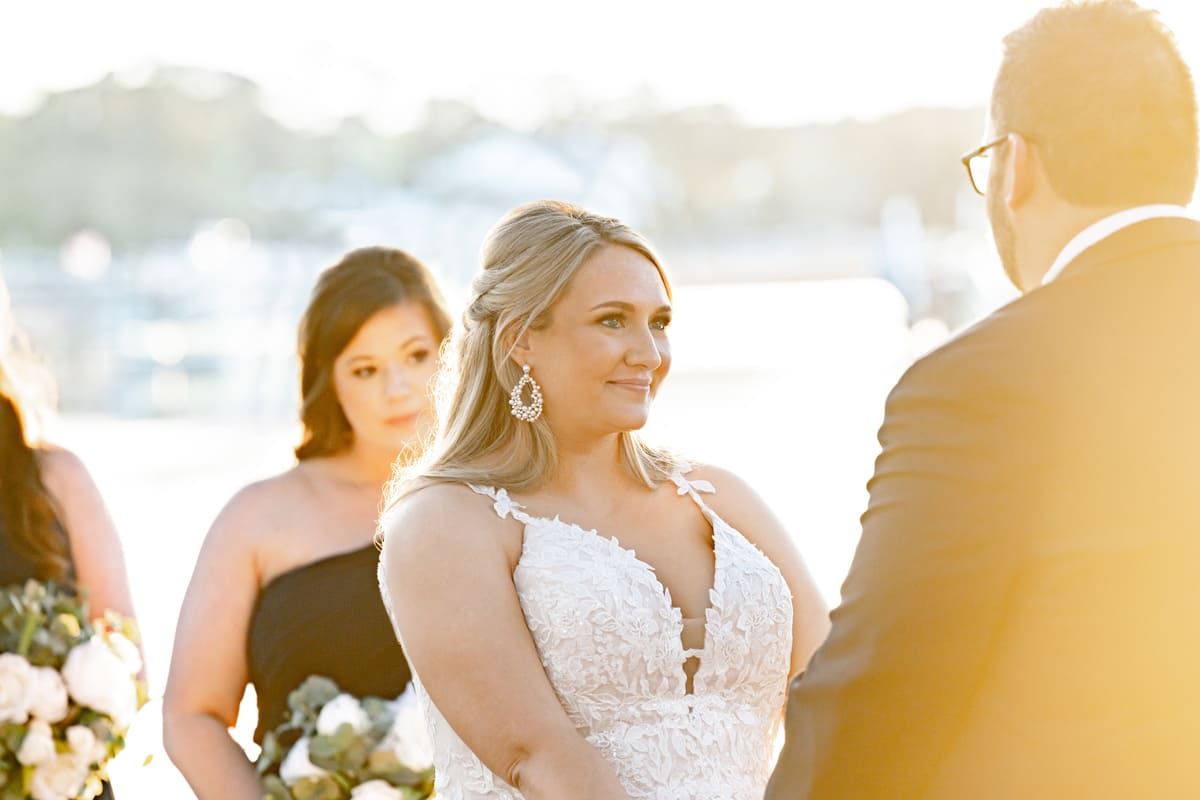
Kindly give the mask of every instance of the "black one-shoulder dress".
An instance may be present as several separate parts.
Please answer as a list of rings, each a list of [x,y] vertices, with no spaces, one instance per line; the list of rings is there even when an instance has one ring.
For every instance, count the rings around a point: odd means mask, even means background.
[[[287,718],[287,695],[312,674],[330,678],[344,691],[357,697],[372,696],[391,698],[399,696],[411,681],[411,672],[383,605],[377,582],[378,550],[373,544],[297,567],[273,579],[260,592],[248,630],[247,651],[248,674],[257,694],[259,717],[254,739],[261,744],[265,734]]]

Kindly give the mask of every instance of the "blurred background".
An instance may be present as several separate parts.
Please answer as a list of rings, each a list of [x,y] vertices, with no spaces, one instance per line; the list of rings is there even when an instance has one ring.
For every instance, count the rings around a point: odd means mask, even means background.
[[[240,485],[288,468],[298,435],[295,330],[316,274],[352,247],[378,243],[405,248],[435,268],[452,303],[463,295],[484,233],[508,208],[533,199],[562,198],[622,218],[648,235],[664,256],[677,286],[673,376],[663,390],[647,435],[743,473],[785,519],[831,605],[853,554],[886,393],[911,360],[1013,296],[994,255],[982,198],[973,195],[958,156],[979,143],[1002,38],[1041,6],[1036,0],[867,2],[610,2],[591,7],[533,0],[489,4],[344,1],[311,9],[278,2],[113,2],[99,4],[44,2],[7,8],[0,52],[0,273],[11,289],[15,314],[58,380],[61,412],[49,436],[80,454],[98,481],[122,535],[145,640],[154,698],[162,696],[177,612],[201,541],[216,512]],[[141,716],[112,774],[122,797],[190,797],[160,749],[156,700]],[[1200,13],[1189,0],[1162,0],[1158,6],[1193,66],[1200,55]],[[245,714],[238,729],[246,742],[254,720]]]

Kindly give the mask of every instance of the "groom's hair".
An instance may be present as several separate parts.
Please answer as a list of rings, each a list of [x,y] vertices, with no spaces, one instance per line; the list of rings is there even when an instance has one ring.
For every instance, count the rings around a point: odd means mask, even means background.
[[[1154,11],[1144,9],[1130,0],[1093,0],[1044,9],[1004,39],[1004,56],[992,92],[991,113],[997,134],[1021,133],[1036,146],[1051,185],[1063,199],[1077,205],[1095,207],[1168,202],[1182,204],[1190,203],[1197,176],[1197,108],[1193,80],[1173,37]]]

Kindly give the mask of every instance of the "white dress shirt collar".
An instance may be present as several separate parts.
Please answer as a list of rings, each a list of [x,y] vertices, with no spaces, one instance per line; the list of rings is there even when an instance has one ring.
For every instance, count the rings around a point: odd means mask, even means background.
[[[1169,204],[1152,204],[1125,209],[1103,218],[1085,228],[1069,241],[1059,254],[1042,280],[1043,285],[1050,283],[1063,271],[1068,264],[1089,248],[1122,229],[1142,221],[1158,218],[1192,218],[1186,207]]]

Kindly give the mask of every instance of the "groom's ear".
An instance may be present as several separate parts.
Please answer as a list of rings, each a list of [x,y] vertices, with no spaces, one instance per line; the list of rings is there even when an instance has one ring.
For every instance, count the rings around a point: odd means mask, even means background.
[[[1039,176],[1040,164],[1036,152],[1022,135],[1009,133],[1007,146],[1009,151],[1005,166],[1005,204],[1014,211],[1024,205],[1032,194]]]

